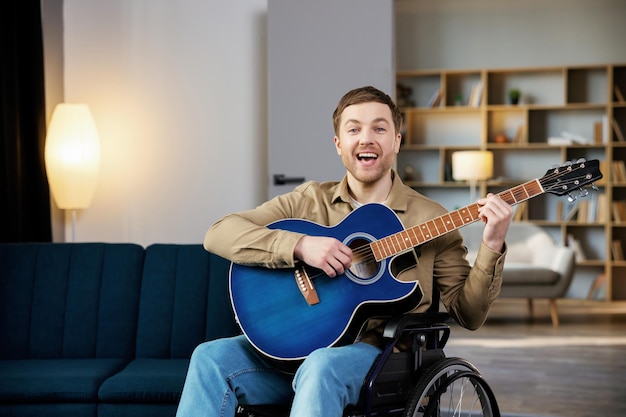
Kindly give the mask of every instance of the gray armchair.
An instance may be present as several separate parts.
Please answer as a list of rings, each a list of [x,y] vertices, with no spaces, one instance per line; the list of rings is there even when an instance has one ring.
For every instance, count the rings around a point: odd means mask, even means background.
[[[534,224],[523,222],[512,222],[506,240],[508,249],[503,274],[503,281],[500,298],[527,298],[531,318],[533,313],[533,299],[540,298],[549,300],[551,319],[554,326],[558,326],[559,322],[557,303],[557,298],[563,298],[567,291],[572,280],[575,264],[574,251],[568,247],[557,245],[548,233]],[[481,241],[484,226],[480,221],[460,228],[468,251],[468,260],[473,263]]]

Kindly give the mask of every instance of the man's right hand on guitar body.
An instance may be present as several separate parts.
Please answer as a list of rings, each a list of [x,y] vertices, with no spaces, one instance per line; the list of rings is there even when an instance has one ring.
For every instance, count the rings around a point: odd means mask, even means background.
[[[321,270],[330,277],[335,277],[343,274],[351,266],[352,260],[352,251],[349,247],[333,237],[307,236],[303,236],[298,242],[294,250],[295,257],[308,265]]]

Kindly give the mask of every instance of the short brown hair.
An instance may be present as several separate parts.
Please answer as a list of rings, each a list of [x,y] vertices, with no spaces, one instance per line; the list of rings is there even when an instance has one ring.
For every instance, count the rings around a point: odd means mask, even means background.
[[[339,125],[341,116],[346,107],[357,104],[372,102],[376,102],[384,104],[390,108],[396,133],[400,132],[402,124],[402,115],[400,111],[389,95],[374,87],[370,86],[359,87],[346,93],[340,100],[333,114],[333,125],[335,133],[338,137],[339,133]]]

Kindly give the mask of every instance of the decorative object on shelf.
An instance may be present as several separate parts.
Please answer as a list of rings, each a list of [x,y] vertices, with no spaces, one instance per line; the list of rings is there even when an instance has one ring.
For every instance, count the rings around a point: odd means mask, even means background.
[[[78,104],[62,103],[57,105],[53,113],[48,129],[45,146],[45,162],[48,179],[55,202],[60,209],[71,210],[72,222],[72,241],[75,241],[76,210],[88,208],[93,198],[98,179],[100,160],[100,146],[97,130],[89,108],[86,104]]]
[[[508,92],[509,99],[511,104],[513,105],[517,105],[521,96],[521,91],[518,89],[510,89]]]
[[[470,202],[474,202],[476,198],[477,181],[489,179],[493,176],[493,153],[489,151],[457,151],[452,154],[452,175],[455,180],[467,180],[470,184]]]
[[[414,100],[412,99],[413,89],[409,86],[399,83],[397,83],[396,88],[398,100],[397,98],[397,105],[400,107],[414,107],[416,104]]]
[[[496,144],[497,143],[500,144],[505,144],[509,142],[508,138],[505,134],[501,133],[499,134],[497,134],[494,139]]]
[[[455,97],[455,105],[458,106],[462,106],[463,104],[463,95],[461,93],[457,93]]]

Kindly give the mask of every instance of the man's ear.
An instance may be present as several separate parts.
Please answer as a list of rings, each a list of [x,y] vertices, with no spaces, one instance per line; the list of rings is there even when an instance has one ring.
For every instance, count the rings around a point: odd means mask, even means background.
[[[396,154],[400,152],[399,151],[401,143],[402,136],[399,132],[396,136],[394,145],[394,149]]]
[[[341,149],[340,144],[341,146],[340,140],[337,135],[334,138],[334,142],[336,149],[337,154],[341,156]]]

